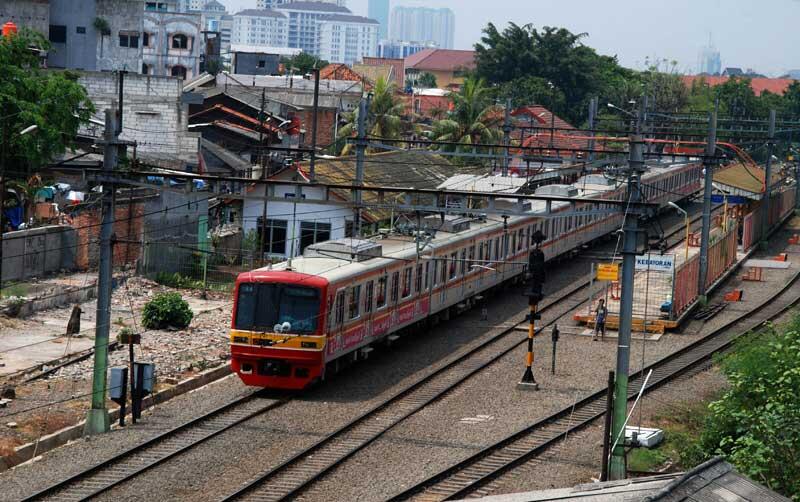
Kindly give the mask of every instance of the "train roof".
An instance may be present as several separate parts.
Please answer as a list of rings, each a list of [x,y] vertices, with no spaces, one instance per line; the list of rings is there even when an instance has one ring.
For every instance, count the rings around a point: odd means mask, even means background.
[[[398,261],[411,263],[416,261],[417,246],[414,235],[404,235],[397,233],[388,233],[365,239],[344,238],[308,246],[303,255],[292,259],[291,269],[288,261],[253,271],[257,277],[259,272],[288,271],[322,277],[331,283],[353,276],[380,270],[395,265]],[[432,236],[424,235],[425,245],[422,249],[422,256],[429,256],[438,249],[446,248],[452,243],[503,228],[503,219],[499,216],[446,216],[439,226],[433,222],[440,216],[427,217],[428,229],[436,230]],[[613,180],[609,180],[601,174],[590,174],[582,177],[574,185],[548,185],[539,188],[543,193],[554,194],[570,193],[579,198],[596,198],[599,193],[612,191],[620,188]],[[530,200],[530,209],[525,214],[508,217],[508,224],[512,225],[522,219],[531,219],[546,212],[546,201]],[[687,163],[671,164],[656,162],[647,164],[648,171],[642,176],[644,181],[678,168],[685,167]],[[555,211],[568,206],[568,202],[552,201],[550,210]],[[458,231],[447,231],[459,219],[469,222]]]

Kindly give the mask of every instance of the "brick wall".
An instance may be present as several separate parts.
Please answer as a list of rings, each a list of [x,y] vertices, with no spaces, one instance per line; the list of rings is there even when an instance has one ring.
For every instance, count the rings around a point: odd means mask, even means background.
[[[331,109],[320,109],[318,114],[317,131],[317,147],[323,147],[329,145],[335,140],[335,129],[336,111]],[[312,133],[312,124],[313,110],[304,110],[296,113],[300,119],[306,132],[304,146],[311,146]]]
[[[129,204],[125,201],[118,200],[116,205],[113,232],[118,240],[136,242],[118,242],[113,249],[113,262],[115,267],[120,267],[127,264],[134,265],[141,255],[141,245],[144,217],[144,204],[140,202]],[[96,268],[99,262],[99,244],[101,224],[100,207],[91,207],[72,214],[72,226],[77,230],[77,245],[75,255],[75,267],[81,270]]]

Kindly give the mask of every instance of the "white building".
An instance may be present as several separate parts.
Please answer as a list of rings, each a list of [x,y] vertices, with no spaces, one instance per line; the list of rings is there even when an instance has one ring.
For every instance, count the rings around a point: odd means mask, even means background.
[[[244,45],[260,47],[288,47],[288,18],[281,12],[269,9],[247,9],[234,15],[231,42],[236,45]]]
[[[264,9],[275,8],[279,6],[284,4],[293,3],[294,0],[257,0],[256,5],[257,9]],[[346,7],[346,0],[318,0],[325,3],[331,3],[342,7]]]
[[[455,17],[451,9],[445,8],[436,9],[424,7],[416,7],[398,6],[392,9],[390,21],[389,38],[393,40],[424,42],[434,42],[438,48],[452,49],[454,45]]]
[[[144,31],[142,35],[142,73],[150,75],[165,76],[176,76],[188,80],[199,74],[200,52],[203,41],[201,35],[201,15],[197,13],[183,13],[146,10],[144,16]]]
[[[319,21],[319,57],[327,61],[351,65],[367,57],[376,55],[380,25],[377,21],[360,16],[344,15],[329,15]]]
[[[333,15],[341,15],[352,16],[352,12],[348,9],[335,3],[316,1],[297,1],[276,6],[275,10],[284,13],[288,19],[288,47],[299,49],[310,54],[319,56],[320,52],[319,27],[322,18]]]

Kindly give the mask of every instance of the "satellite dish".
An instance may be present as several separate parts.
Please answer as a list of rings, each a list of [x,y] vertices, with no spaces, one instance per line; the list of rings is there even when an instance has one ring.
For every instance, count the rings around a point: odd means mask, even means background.
[[[289,332],[291,329],[291,325],[289,322],[285,322],[281,325],[282,331],[283,332]]]
[[[277,324],[273,326],[273,331],[277,333],[281,333],[282,324]]]

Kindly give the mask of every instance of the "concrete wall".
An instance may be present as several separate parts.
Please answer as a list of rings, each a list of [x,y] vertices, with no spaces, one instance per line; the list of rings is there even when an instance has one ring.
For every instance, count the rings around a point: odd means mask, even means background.
[[[135,74],[129,74],[125,76],[124,86],[126,99],[123,108],[123,129],[120,139],[137,141],[137,153],[142,160],[168,167],[180,168],[181,163],[197,164],[200,133],[189,132],[187,128],[188,118],[188,106],[181,103],[182,83],[180,79],[169,77],[159,77]],[[90,98],[98,111],[97,116],[102,118],[104,109],[109,107],[112,101],[118,99],[118,78],[116,74],[105,72],[86,72],[81,75],[79,82],[85,87]],[[94,132],[95,136],[103,132]]]
[[[49,0],[4,0],[0,2],[0,24],[10,21],[14,23],[19,27],[27,27],[32,29],[41,33],[47,38],[49,29],[50,20],[50,15]]]
[[[32,277],[40,277],[64,269],[74,269],[76,245],[76,233],[74,229],[67,226],[54,225],[25,230],[10,232],[3,234],[2,244],[3,248],[2,273],[2,281],[17,281]]]
[[[58,43],[51,40],[52,48],[48,55],[48,66],[54,68],[65,68],[87,70],[96,70],[96,56],[98,33],[93,26],[93,21],[97,17],[95,1],[50,0],[50,25],[66,26],[66,43]]]
[[[194,192],[186,193],[164,190],[159,193],[159,197],[148,200],[144,212],[144,235],[145,245],[142,272],[148,275],[159,272],[171,273],[178,272],[188,276],[192,274],[200,238],[198,230],[201,218],[208,216],[208,202],[209,194],[204,192]]]
[[[95,69],[104,71],[115,70],[125,70],[137,73],[141,71],[142,59],[142,41],[141,34],[143,30],[144,6],[144,0],[96,0],[96,16],[106,20],[110,26],[110,35],[102,37],[96,36],[96,47],[97,61]],[[120,47],[120,32],[135,33],[140,33],[138,48]],[[69,6],[79,3],[74,0],[60,0]]]

